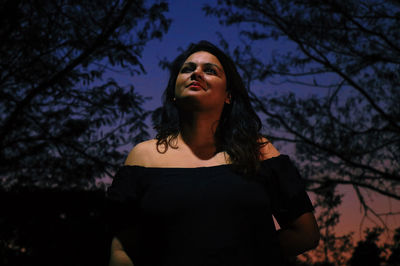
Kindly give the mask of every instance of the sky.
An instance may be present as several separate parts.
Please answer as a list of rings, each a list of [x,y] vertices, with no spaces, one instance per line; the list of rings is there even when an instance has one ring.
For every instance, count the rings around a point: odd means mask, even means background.
[[[161,95],[168,81],[168,72],[159,68],[159,61],[164,58],[171,60],[175,58],[178,54],[178,48],[185,48],[192,42],[197,42],[201,40],[207,40],[218,45],[219,38],[216,32],[220,32],[228,41],[233,46],[239,42],[239,28],[235,26],[228,28],[220,25],[217,18],[213,17],[206,17],[202,9],[205,3],[214,3],[217,1],[195,0],[197,1],[170,0],[170,9],[167,16],[173,20],[169,30],[163,37],[161,41],[157,40],[153,40],[148,43],[143,51],[142,62],[147,74],[133,77],[125,76],[118,77],[128,83],[133,84],[138,93],[144,96],[152,97],[153,98],[145,103],[145,109],[152,110],[161,105]],[[354,234],[354,240],[357,241],[363,234],[363,229],[373,226],[375,222],[380,223],[377,219],[372,220],[364,219],[361,210],[360,205],[352,188],[348,186],[340,186],[339,191],[344,194],[343,203],[340,209],[342,215],[339,226],[336,228],[338,234],[343,234],[353,230]],[[372,192],[368,200],[376,209],[378,213],[396,212],[400,212],[400,202],[382,197]],[[385,221],[390,229],[400,227],[400,215],[395,216],[388,216]],[[269,51],[290,47],[289,43],[271,43],[267,45]],[[270,86],[263,89],[270,93],[275,90],[280,91],[287,88],[276,86]],[[387,241],[387,236],[382,236],[380,240]],[[306,93],[303,91],[298,91],[298,93]],[[314,195],[310,195],[312,200]]]
[[[206,17],[202,10],[203,4],[215,1],[207,1],[203,0],[195,1],[172,0],[170,3],[170,10],[167,16],[173,20],[167,34],[164,35],[161,41],[157,40],[152,40],[147,44],[142,57],[142,61],[146,70],[147,74],[134,77],[132,80],[135,86],[142,95],[154,98],[145,105],[151,109],[161,105],[161,95],[165,87],[168,80],[168,72],[160,68],[158,64],[161,59],[166,58],[171,61],[179,54],[178,48],[186,48],[190,43],[202,40],[207,40],[217,45],[219,40],[216,32],[218,31],[222,33],[224,37],[231,41],[238,41],[237,32],[237,28],[232,28],[228,29],[219,25],[217,19],[213,17]]]

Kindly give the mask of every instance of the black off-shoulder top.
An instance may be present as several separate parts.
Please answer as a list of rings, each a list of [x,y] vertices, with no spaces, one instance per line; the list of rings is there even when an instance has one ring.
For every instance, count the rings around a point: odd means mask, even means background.
[[[279,224],[285,224],[314,209],[304,188],[303,182],[296,168],[285,154],[262,161],[258,176],[250,180],[245,178],[234,172],[231,165],[191,168],[150,168],[139,166],[124,166],[119,169],[107,191],[108,213],[109,225],[113,235],[119,238],[135,266],[170,266],[225,265],[236,266],[281,265],[281,254],[272,215],[276,218]]]

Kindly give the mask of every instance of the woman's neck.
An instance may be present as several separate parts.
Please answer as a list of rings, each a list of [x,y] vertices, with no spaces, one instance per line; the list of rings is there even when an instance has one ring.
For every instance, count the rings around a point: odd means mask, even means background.
[[[207,115],[200,113],[191,113],[181,117],[181,131],[178,138],[178,141],[182,141],[195,155],[202,159],[208,159],[214,156],[217,152],[215,139],[214,135],[218,124],[219,117],[212,115]]]

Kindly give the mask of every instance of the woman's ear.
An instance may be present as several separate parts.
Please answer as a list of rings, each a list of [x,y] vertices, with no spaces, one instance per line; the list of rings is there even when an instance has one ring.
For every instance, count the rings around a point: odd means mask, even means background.
[[[227,96],[226,100],[225,98],[225,103],[228,104],[232,103],[231,102],[231,95],[228,91]]]

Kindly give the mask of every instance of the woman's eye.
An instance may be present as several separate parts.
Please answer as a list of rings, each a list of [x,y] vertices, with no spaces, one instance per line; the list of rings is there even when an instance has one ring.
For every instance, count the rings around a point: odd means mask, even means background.
[[[194,70],[191,69],[193,68],[187,67],[185,67],[181,69],[181,73],[188,73]]]
[[[210,68],[208,68],[204,70],[206,71],[204,72],[212,74],[217,74],[217,73],[214,69]]]

